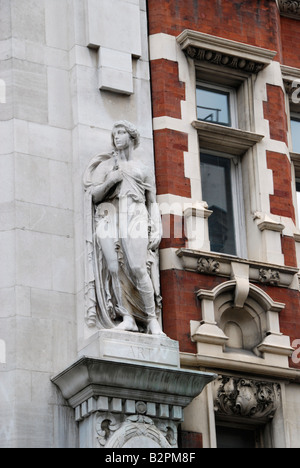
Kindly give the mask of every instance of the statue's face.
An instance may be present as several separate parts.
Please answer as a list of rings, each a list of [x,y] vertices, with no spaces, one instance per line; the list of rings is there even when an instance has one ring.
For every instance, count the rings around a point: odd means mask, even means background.
[[[113,129],[113,136],[115,147],[119,150],[123,150],[128,148],[129,147],[131,138],[124,126],[119,126]]]

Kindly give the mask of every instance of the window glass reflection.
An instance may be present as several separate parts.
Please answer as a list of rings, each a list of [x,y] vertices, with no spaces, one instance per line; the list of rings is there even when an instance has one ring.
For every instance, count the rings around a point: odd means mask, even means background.
[[[198,120],[210,122],[227,126],[231,126],[230,105],[230,93],[202,87],[197,87],[197,116]]]
[[[292,117],[291,122],[291,128],[292,138],[293,152],[300,153],[300,120],[294,119]]]
[[[210,242],[212,251],[229,254],[236,255],[236,248],[232,194],[231,173],[231,160],[227,158],[206,154],[201,154],[201,169],[202,191],[203,198],[208,204],[209,209],[214,213],[208,218]]]

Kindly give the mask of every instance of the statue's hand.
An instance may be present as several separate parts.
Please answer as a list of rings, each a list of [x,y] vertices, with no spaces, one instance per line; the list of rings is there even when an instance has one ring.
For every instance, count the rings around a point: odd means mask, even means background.
[[[107,178],[107,182],[111,184],[111,186],[112,186],[122,181],[123,177],[122,172],[119,170],[115,170],[110,172],[109,171]]]

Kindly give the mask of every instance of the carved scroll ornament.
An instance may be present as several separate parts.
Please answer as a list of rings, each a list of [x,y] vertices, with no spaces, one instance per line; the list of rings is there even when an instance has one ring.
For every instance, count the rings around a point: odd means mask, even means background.
[[[241,379],[230,377],[222,377],[216,384],[214,406],[215,412],[221,416],[225,416],[250,418],[258,420],[268,420],[273,418],[280,402],[281,391],[279,384],[268,382],[264,382],[247,379]]]

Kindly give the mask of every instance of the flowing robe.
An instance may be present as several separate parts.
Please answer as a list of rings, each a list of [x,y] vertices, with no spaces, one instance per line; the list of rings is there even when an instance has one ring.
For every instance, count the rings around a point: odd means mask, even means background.
[[[113,328],[119,324],[121,316],[128,314],[132,315],[141,331],[146,331],[148,321],[154,317],[158,319],[161,312],[161,300],[159,282],[158,259],[158,253],[149,249],[145,254],[145,262],[152,282],[155,310],[149,314],[145,308],[142,298],[143,293],[133,281],[130,269],[130,256],[134,254],[134,247],[137,239],[143,239],[147,250],[149,232],[153,229],[151,217],[146,206],[146,192],[154,189],[145,179],[144,171],[139,164],[126,162],[121,168],[123,180],[108,193],[104,200],[97,205],[93,203],[92,189],[100,183],[97,176],[97,171],[104,162],[103,167],[111,162],[114,154],[103,154],[94,158],[90,163],[84,176],[86,225],[86,244],[87,248],[86,263],[86,288],[85,292],[86,306],[86,321],[89,326],[97,325],[101,328]],[[122,307],[118,304],[111,276],[105,258],[101,244],[101,240],[105,235],[114,240],[115,248],[117,253],[119,266],[118,276],[122,293]]]

